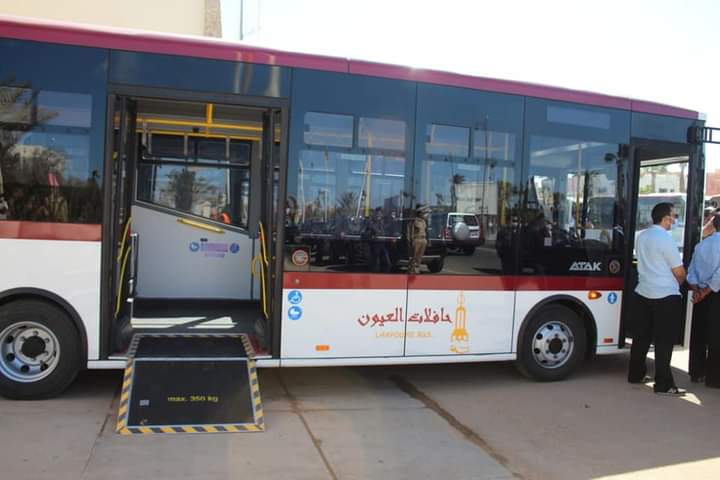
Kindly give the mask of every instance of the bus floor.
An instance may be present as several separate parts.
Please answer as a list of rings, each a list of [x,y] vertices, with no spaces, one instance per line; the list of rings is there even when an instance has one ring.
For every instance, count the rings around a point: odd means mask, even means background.
[[[136,298],[134,302],[132,325],[134,334],[238,334],[243,333],[248,335],[254,347],[257,354],[261,355],[265,353],[257,337],[256,324],[264,321],[260,303],[256,301],[215,299],[158,299]]]

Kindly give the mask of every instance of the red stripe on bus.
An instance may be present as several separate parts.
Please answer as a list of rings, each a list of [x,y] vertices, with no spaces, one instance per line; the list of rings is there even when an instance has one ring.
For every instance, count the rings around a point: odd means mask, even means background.
[[[632,100],[632,111],[644,113],[655,114],[686,118],[695,120],[699,118],[699,113],[689,110],[657,103],[645,101]]]
[[[406,289],[408,281],[407,275],[383,274],[357,274],[310,272],[285,272],[283,279],[283,284],[284,288],[289,289],[293,288],[298,289],[382,289],[386,290],[391,289]]]
[[[484,291],[503,291],[514,290],[516,282],[514,276],[492,276],[448,275],[410,275],[408,284],[410,290],[451,290]]]
[[[81,224],[42,222],[20,221],[3,221],[0,221],[0,239],[25,239],[48,240],[87,241],[100,241],[101,237],[101,225],[97,224]]]
[[[516,276],[516,290],[521,291],[577,290],[623,290],[624,282],[621,277],[591,277],[569,276],[565,277],[557,276],[538,276],[534,277],[528,276]]]
[[[622,290],[624,283],[622,278],[612,277],[587,277],[571,276],[567,277],[535,276],[485,276],[441,275],[394,275],[346,273],[300,272],[285,272],[283,286],[287,289],[378,289],[444,290],[487,291],[577,291],[600,290]]]
[[[73,45],[85,46],[151,53],[176,55],[261,64],[308,68],[346,73],[348,71],[347,60],[331,57],[279,51],[247,46],[207,37],[192,37],[106,27],[101,30],[87,26],[43,20],[34,20],[30,21],[17,18],[0,17],[0,37]]]
[[[248,46],[216,39],[184,36],[108,27],[98,28],[62,22],[21,18],[9,16],[0,16],[0,36],[9,38],[141,52],[176,55],[261,64],[304,68],[407,80],[462,87],[494,92],[521,95],[600,106],[694,119],[700,118],[698,112],[670,106],[594,93],[529,83],[477,77],[452,73],[323,56],[280,51]]]
[[[414,69],[393,65],[387,65],[369,62],[350,61],[350,73],[401,79],[443,85],[455,86],[480,90],[497,92],[559,100],[627,110],[631,109],[631,100],[626,98],[573,90],[537,84],[464,75],[432,70]]]

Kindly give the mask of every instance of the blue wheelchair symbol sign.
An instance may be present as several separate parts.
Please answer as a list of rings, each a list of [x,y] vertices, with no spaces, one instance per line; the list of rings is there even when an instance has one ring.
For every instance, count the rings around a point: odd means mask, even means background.
[[[611,292],[608,296],[607,299],[609,304],[615,304],[617,301],[618,297],[616,293],[615,292]]]
[[[299,320],[302,316],[302,309],[298,306],[291,306],[288,311],[288,315],[289,319],[295,321],[295,320]]]
[[[288,300],[291,304],[296,305],[300,304],[302,301],[302,294],[299,290],[294,290],[288,293]]]

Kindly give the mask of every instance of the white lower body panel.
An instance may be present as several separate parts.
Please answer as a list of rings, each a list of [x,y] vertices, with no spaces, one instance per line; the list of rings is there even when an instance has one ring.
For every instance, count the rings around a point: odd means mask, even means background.
[[[524,320],[535,306],[549,298],[562,296],[575,298],[585,305],[595,319],[597,330],[597,341],[598,353],[606,347],[612,347],[617,350],[622,299],[622,291],[618,290],[601,291],[601,297],[594,300],[588,299],[588,290],[582,291],[520,291],[516,292],[515,317],[513,336],[513,351],[516,351],[519,331]]]
[[[99,359],[100,280],[101,254],[101,243],[97,241],[33,240],[25,239],[0,239],[0,263],[3,273],[0,277],[0,292],[18,288],[30,288],[52,293],[65,301],[77,312],[86,330],[88,345],[88,359]]]

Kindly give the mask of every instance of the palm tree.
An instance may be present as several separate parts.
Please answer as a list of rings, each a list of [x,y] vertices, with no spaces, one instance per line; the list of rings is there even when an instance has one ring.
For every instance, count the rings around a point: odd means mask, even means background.
[[[451,210],[454,211],[457,209],[457,186],[458,186],[464,183],[466,179],[464,175],[454,174],[450,180],[451,186],[450,190],[451,202]]]

